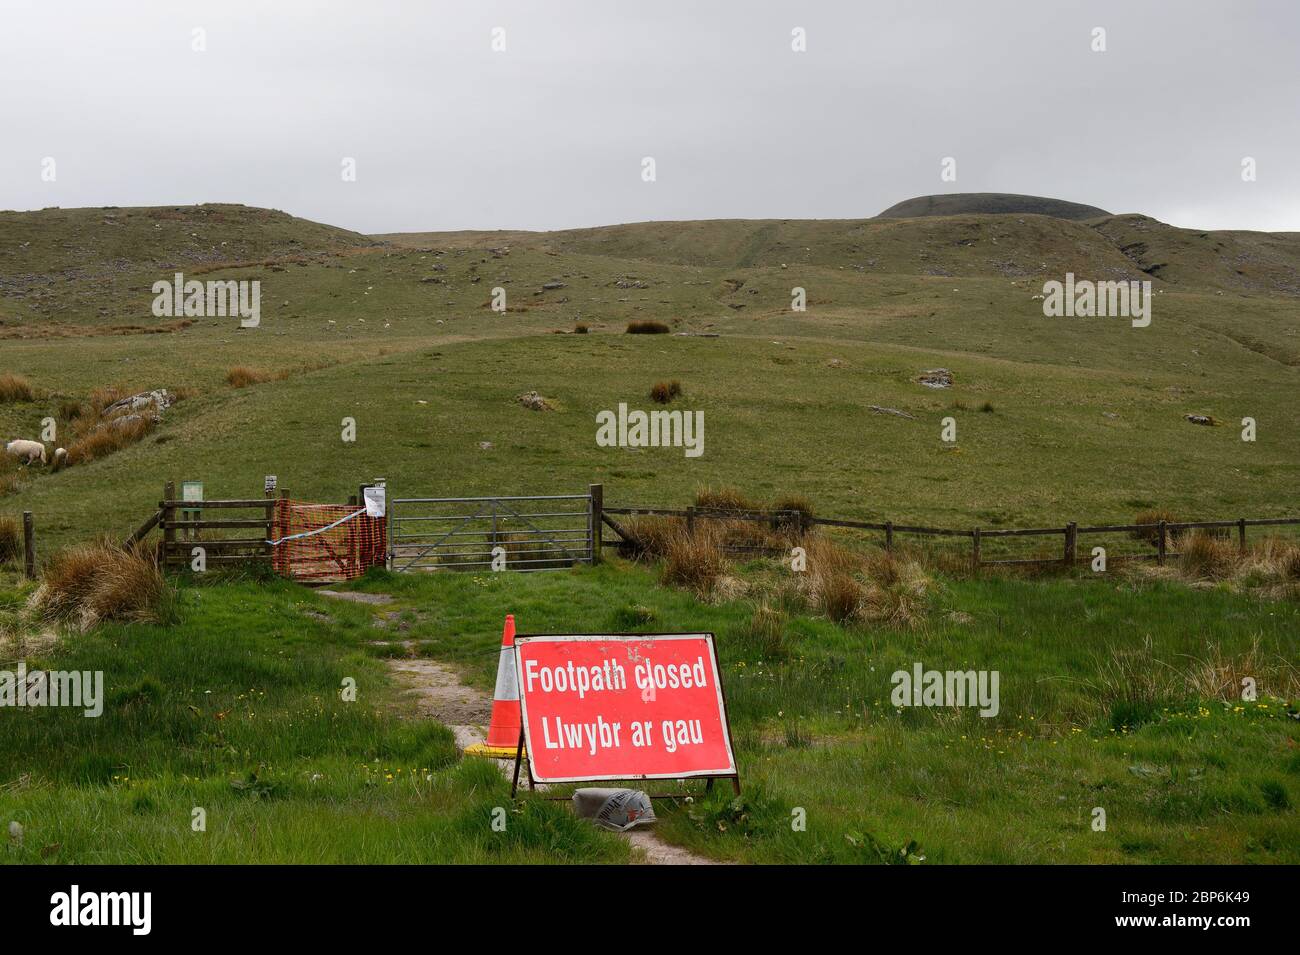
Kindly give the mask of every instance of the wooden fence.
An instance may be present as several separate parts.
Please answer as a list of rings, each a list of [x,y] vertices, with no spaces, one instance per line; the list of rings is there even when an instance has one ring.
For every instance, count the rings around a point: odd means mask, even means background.
[[[1153,552],[1121,553],[1107,547],[1107,561],[1153,560],[1160,564],[1180,556],[1171,549],[1183,531],[1203,530],[1224,536],[1235,536],[1241,551],[1247,550],[1249,528],[1300,526],[1300,518],[1280,518],[1086,525],[1070,522],[1057,527],[956,529],[912,524],[819,517],[796,510],[729,510],[691,505],[683,508],[605,506],[602,484],[592,484],[588,490],[590,525],[589,551],[593,562],[599,561],[602,548],[617,547],[636,538],[617,519],[621,517],[650,516],[680,518],[689,533],[703,520],[748,521],[768,525],[771,529],[794,528],[805,532],[817,526],[873,532],[886,550],[892,550],[906,537],[969,540],[969,563],[972,568],[1023,565],[1073,566],[1079,561],[1081,549],[1089,557],[1088,544],[1121,535],[1147,543]],[[135,543],[157,528],[163,533],[159,557],[164,567],[173,568],[189,564],[192,548],[202,543],[208,564],[270,561],[275,528],[275,491],[262,498],[186,502],[176,498],[174,483],[168,482],[158,509],[125,543]],[[1012,557],[990,556],[996,545],[1018,539],[1040,539],[1051,547],[1051,556]],[[783,549],[761,545],[732,544],[727,549],[734,555],[783,554]],[[604,529],[613,530],[621,540],[605,540]],[[288,498],[288,491],[281,489],[279,497]],[[214,531],[235,536],[213,536]],[[356,505],[360,493],[348,502]]]
[[[216,565],[271,561],[271,548],[268,542],[274,535],[276,495],[270,491],[263,498],[206,500],[193,502],[176,499],[174,482],[167,482],[157,512],[128,539],[128,544],[141,539],[156,526],[163,533],[158,559],[165,570],[189,565],[194,546],[202,546],[207,564]],[[280,496],[288,498],[288,490],[280,490]]]
[[[796,525],[805,530],[818,526],[863,530],[880,533],[885,550],[893,550],[900,535],[966,539],[970,540],[970,562],[972,567],[1019,565],[1051,565],[1074,566],[1078,561],[1081,537],[1126,534],[1149,540],[1156,551],[1150,554],[1108,554],[1108,560],[1154,560],[1160,564],[1179,555],[1169,550],[1179,533],[1189,530],[1208,530],[1230,534],[1235,531],[1240,551],[1247,550],[1247,528],[1300,526],[1300,518],[1245,519],[1183,522],[1160,521],[1155,523],[1080,526],[1074,521],[1058,527],[953,529],[927,526],[816,517],[796,511],[731,511],[693,506],[682,509],[643,507],[605,507],[596,514],[598,521],[628,539],[635,537],[607,515],[678,517],[684,520],[689,533],[699,520],[747,520],[768,522],[773,528]],[[1056,550],[1059,556],[1045,557],[987,559],[984,555],[986,542],[1010,538],[1061,538]],[[618,546],[618,541],[604,542],[603,546]]]

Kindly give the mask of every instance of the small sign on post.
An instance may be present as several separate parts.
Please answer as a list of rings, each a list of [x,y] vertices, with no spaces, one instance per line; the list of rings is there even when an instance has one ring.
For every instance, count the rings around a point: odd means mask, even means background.
[[[277,476],[272,474],[273,475],[265,475],[264,493],[269,496],[277,489]]]
[[[526,635],[515,638],[515,661],[521,711],[521,750],[526,746],[530,781],[551,783],[608,780],[731,778],[739,791],[738,772],[731,742],[720,672],[711,632],[645,635]]]
[[[181,500],[188,504],[200,504],[203,500],[203,484],[199,481],[184,481],[181,486],[182,490]],[[187,507],[180,510],[181,522],[196,523],[201,519],[201,510],[197,507]],[[185,540],[194,540],[198,534],[194,527],[185,527],[182,532]]]

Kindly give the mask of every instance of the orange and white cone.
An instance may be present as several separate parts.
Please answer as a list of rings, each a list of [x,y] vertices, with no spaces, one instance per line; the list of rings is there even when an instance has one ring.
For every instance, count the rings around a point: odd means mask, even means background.
[[[504,624],[490,725],[485,742],[471,745],[464,750],[464,754],[500,758],[513,758],[517,751],[521,729],[521,714],[514,648],[515,624],[513,615],[507,615]]]

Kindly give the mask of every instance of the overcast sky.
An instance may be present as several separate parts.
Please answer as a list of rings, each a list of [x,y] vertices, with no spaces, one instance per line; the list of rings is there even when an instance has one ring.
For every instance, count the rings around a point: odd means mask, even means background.
[[[912,195],[960,191],[1006,191],[1059,197],[1193,227],[1300,231],[1300,5],[1290,0],[1069,2],[1065,0],[902,2],[867,0],[616,0],[261,2],[0,0],[0,209],[241,201],[365,232],[572,227],[654,219],[866,217]],[[944,157],[956,158],[957,182],[939,179]],[[1242,181],[1243,157],[1256,160],[1257,182]],[[656,181],[642,181],[643,157],[654,157]],[[795,27],[806,33],[806,53],[791,50]],[[343,158],[355,158],[356,181],[343,181]],[[1093,52],[1095,27],[1105,28],[1105,52]],[[493,51],[493,29],[504,29],[505,50]],[[53,158],[54,182],[41,178]]]

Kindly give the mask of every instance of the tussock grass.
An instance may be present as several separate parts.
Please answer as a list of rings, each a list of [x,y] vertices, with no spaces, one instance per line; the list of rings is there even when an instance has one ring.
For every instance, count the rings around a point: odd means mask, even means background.
[[[28,402],[36,400],[36,391],[29,379],[22,375],[14,373],[0,374],[0,402]]]
[[[710,522],[701,522],[692,534],[687,532],[684,523],[673,533],[667,535],[661,581],[666,585],[680,587],[689,591],[702,600],[713,599],[715,588],[725,575],[728,565],[723,549],[723,540],[718,528],[710,526]]]
[[[171,616],[171,592],[158,566],[146,549],[138,548],[125,549],[106,540],[74,546],[56,555],[44,569],[41,585],[31,598],[31,606],[41,617],[54,622],[73,623],[86,631],[101,621],[112,620],[157,623],[167,622]]]
[[[149,416],[142,416],[134,420],[117,419],[107,422],[102,422],[69,444],[66,464],[70,466],[84,464],[106,456],[138,442],[151,432],[155,425]]]
[[[660,381],[654,384],[650,391],[650,397],[653,402],[660,404],[668,404],[682,394],[682,386],[678,380]]]
[[[1144,541],[1154,545],[1158,542],[1159,533],[1158,526],[1162,521],[1166,523],[1176,522],[1177,518],[1172,511],[1161,508],[1154,508],[1140,512],[1134,516],[1132,523],[1136,525],[1144,525],[1141,529],[1130,532],[1130,537],[1135,540]]]
[[[621,525],[627,532],[630,538],[626,537],[619,543],[619,551],[622,556],[633,559],[656,560],[666,556],[670,539],[676,535],[684,532],[685,522],[680,518],[669,516],[645,515],[635,515],[622,520]]]
[[[697,488],[694,497],[694,503],[697,508],[713,510],[746,512],[763,510],[762,505],[751,499],[734,486],[721,486],[717,488],[707,487]]]
[[[18,519],[8,515],[0,515],[0,565],[15,561],[23,554],[23,539],[22,526]]]
[[[810,499],[803,495],[792,493],[783,493],[773,499],[771,509],[776,511],[797,513],[799,523],[806,524],[814,518],[814,508]],[[787,520],[783,516],[782,520]]]
[[[1225,536],[1210,533],[1203,529],[1193,529],[1179,536],[1176,545],[1179,553],[1178,566],[1183,575],[1194,580],[1219,580],[1230,576],[1240,563],[1241,555],[1238,546]]]
[[[285,374],[242,365],[237,365],[228,369],[225,376],[227,384],[237,389],[284,378]]]
[[[16,456],[5,453],[0,448],[0,497],[17,492],[21,485],[21,467]]]
[[[765,604],[757,606],[752,616],[737,631],[737,636],[746,648],[754,648],[763,659],[774,661],[786,658],[789,654],[787,639],[788,616],[782,611]]]

